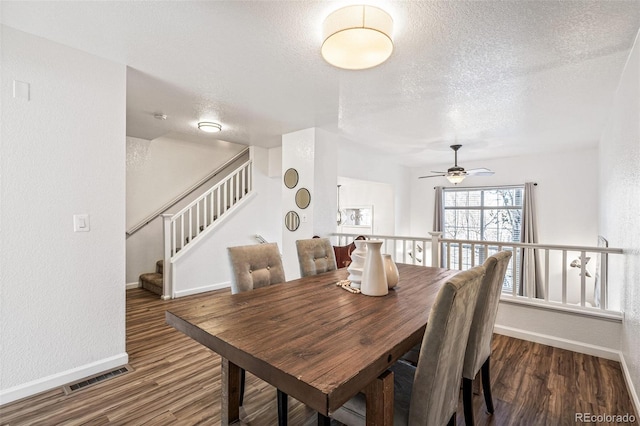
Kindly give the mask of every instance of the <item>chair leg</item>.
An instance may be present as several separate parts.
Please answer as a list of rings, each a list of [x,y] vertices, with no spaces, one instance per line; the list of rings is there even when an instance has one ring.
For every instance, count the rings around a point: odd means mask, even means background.
[[[288,418],[288,395],[280,390],[278,388],[277,393],[278,417],[278,426],[287,426]]]
[[[331,421],[330,417],[324,416],[323,414],[319,413],[317,415],[318,420],[317,422],[318,426],[330,426],[331,422]]]
[[[241,368],[240,371],[240,380],[239,401],[239,406],[243,405],[244,394],[245,388],[245,382],[246,372],[245,370]]]
[[[485,362],[481,367],[482,381],[483,390],[487,411],[492,414],[494,413],[494,408],[493,404],[491,391],[490,372],[490,357],[488,357]]]
[[[463,403],[465,422],[466,426],[474,426],[473,401],[473,380],[465,378],[463,378]]]
[[[447,425],[448,426],[456,426],[456,416],[457,418],[455,411],[454,413],[451,417]]]

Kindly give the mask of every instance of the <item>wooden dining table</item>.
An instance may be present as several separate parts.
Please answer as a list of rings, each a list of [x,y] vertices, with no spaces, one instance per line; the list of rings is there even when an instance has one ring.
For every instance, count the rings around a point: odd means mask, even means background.
[[[365,392],[367,424],[387,425],[393,423],[393,375],[387,369],[406,352],[421,341],[432,305],[441,286],[459,271],[398,263],[400,281],[386,296],[373,297],[346,291],[335,283],[348,277],[347,269],[342,269],[236,294],[216,294],[204,302],[200,299],[192,305],[173,308],[166,312],[167,323],[220,355],[222,360],[221,424],[226,425],[239,420],[239,372],[242,368],[317,411],[321,419],[328,417],[358,392]]]

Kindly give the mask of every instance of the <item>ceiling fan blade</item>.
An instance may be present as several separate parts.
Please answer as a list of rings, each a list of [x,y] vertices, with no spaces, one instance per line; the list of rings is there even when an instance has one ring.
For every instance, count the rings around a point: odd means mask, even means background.
[[[443,177],[447,175],[445,174],[440,174],[436,175],[422,176],[418,177],[419,179],[426,178],[439,177]]]
[[[469,175],[482,176],[489,176],[494,174],[494,172],[489,169],[485,168],[478,168],[474,169],[470,169],[465,172]]]
[[[435,173],[444,175],[448,172],[442,171],[430,171],[431,173]]]

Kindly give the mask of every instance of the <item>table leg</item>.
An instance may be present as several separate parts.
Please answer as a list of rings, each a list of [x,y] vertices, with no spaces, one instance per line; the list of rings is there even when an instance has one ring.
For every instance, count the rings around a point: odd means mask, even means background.
[[[225,358],[221,358],[221,424],[224,426],[228,425],[239,420],[239,398],[240,376],[240,368]]]
[[[393,425],[394,393],[394,377],[392,371],[387,370],[365,388],[364,393],[366,397],[366,425],[369,426]]]
[[[331,422],[331,421],[330,417],[324,416],[323,414],[319,413],[317,415],[317,422],[318,426],[330,426]]]

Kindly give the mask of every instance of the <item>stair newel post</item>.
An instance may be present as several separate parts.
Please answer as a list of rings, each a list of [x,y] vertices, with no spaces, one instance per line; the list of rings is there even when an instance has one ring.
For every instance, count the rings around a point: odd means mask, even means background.
[[[174,242],[172,238],[172,214],[162,214],[163,224],[163,257],[164,261],[163,280],[163,290],[162,299],[172,299],[172,277],[171,258],[174,253],[174,248],[173,246]]]
[[[440,244],[440,240],[443,232],[428,232],[431,236],[431,256],[432,254],[431,265],[433,267],[442,267],[441,262],[441,258],[442,260],[440,249],[441,245]]]

